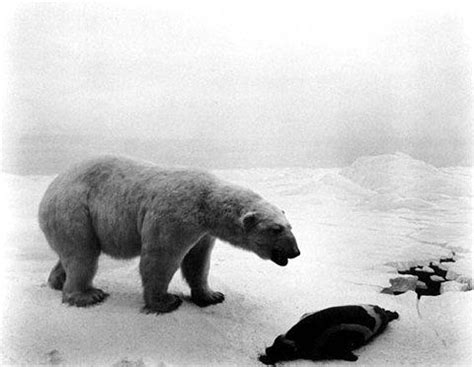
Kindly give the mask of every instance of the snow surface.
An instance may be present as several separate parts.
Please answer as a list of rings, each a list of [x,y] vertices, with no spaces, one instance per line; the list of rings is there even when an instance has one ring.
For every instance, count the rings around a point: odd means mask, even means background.
[[[259,366],[257,356],[280,334],[297,322],[302,314],[337,305],[371,303],[399,312],[400,319],[392,322],[386,332],[356,352],[360,357],[357,365],[391,366],[406,365],[471,365],[472,292],[455,291],[467,286],[447,285],[447,292],[437,297],[421,297],[418,313],[415,293],[411,291],[398,296],[379,293],[396,275],[396,268],[427,264],[455,252],[456,262],[443,264],[450,268],[451,279],[472,285],[471,245],[472,241],[472,217],[471,167],[436,168],[401,153],[357,159],[351,166],[340,169],[310,169],[304,168],[224,170],[214,172],[219,176],[251,188],[284,209],[293,226],[302,254],[285,268],[223,243],[218,243],[213,253],[210,284],[227,295],[223,304],[202,309],[187,301],[174,313],[158,316],[139,313],[143,304],[137,260],[119,261],[105,257],[101,259],[95,284],[111,294],[104,304],[85,309],[61,305],[60,293],[47,287],[45,281],[56,260],[37,225],[36,214],[39,201],[52,177],[2,175],[4,199],[2,251],[0,365],[96,365],[121,366],[228,365]],[[170,285],[170,290],[188,298],[189,290],[178,272]],[[349,365],[350,362],[333,361],[313,362],[300,360],[284,364],[290,366],[321,365]]]

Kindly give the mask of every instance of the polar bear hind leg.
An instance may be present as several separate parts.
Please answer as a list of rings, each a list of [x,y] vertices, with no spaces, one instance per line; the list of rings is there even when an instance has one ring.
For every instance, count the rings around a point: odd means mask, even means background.
[[[48,283],[53,289],[62,290],[63,294],[62,299],[64,303],[80,307],[84,307],[96,304],[101,302],[107,298],[108,294],[101,290],[93,287],[92,282],[97,270],[98,260],[100,253],[100,246],[87,217],[79,214],[79,211],[71,211],[75,214],[67,213],[60,219],[66,222],[63,226],[47,225],[51,223],[45,216],[45,228],[47,235],[48,242],[58,255],[60,260],[52,269],[48,279]]]

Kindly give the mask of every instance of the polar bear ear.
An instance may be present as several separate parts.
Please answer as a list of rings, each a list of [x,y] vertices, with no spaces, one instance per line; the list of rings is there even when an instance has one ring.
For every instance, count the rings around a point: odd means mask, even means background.
[[[257,223],[258,221],[257,216],[257,212],[249,212],[242,216],[241,220],[243,227],[246,232],[251,230]]]

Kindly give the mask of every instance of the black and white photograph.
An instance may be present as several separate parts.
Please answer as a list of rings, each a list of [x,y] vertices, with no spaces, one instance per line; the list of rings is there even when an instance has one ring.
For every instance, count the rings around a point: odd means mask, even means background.
[[[413,0],[262,1],[159,0],[153,1],[7,1],[1,7],[1,147],[0,366],[98,366],[121,367],[230,366],[472,366],[472,228],[473,66],[474,8],[466,1]]]

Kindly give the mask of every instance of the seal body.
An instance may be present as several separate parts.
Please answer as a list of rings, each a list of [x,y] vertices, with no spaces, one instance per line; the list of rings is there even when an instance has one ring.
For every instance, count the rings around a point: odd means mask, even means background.
[[[284,334],[277,337],[271,347],[266,348],[265,354],[260,356],[260,361],[266,364],[273,364],[280,361],[299,359],[319,360],[326,359],[340,359],[355,362],[358,358],[352,351],[365,344],[377,335],[384,331],[389,322],[399,317],[398,313],[386,310],[376,305],[348,305],[328,308],[314,313],[303,315],[300,321]]]

